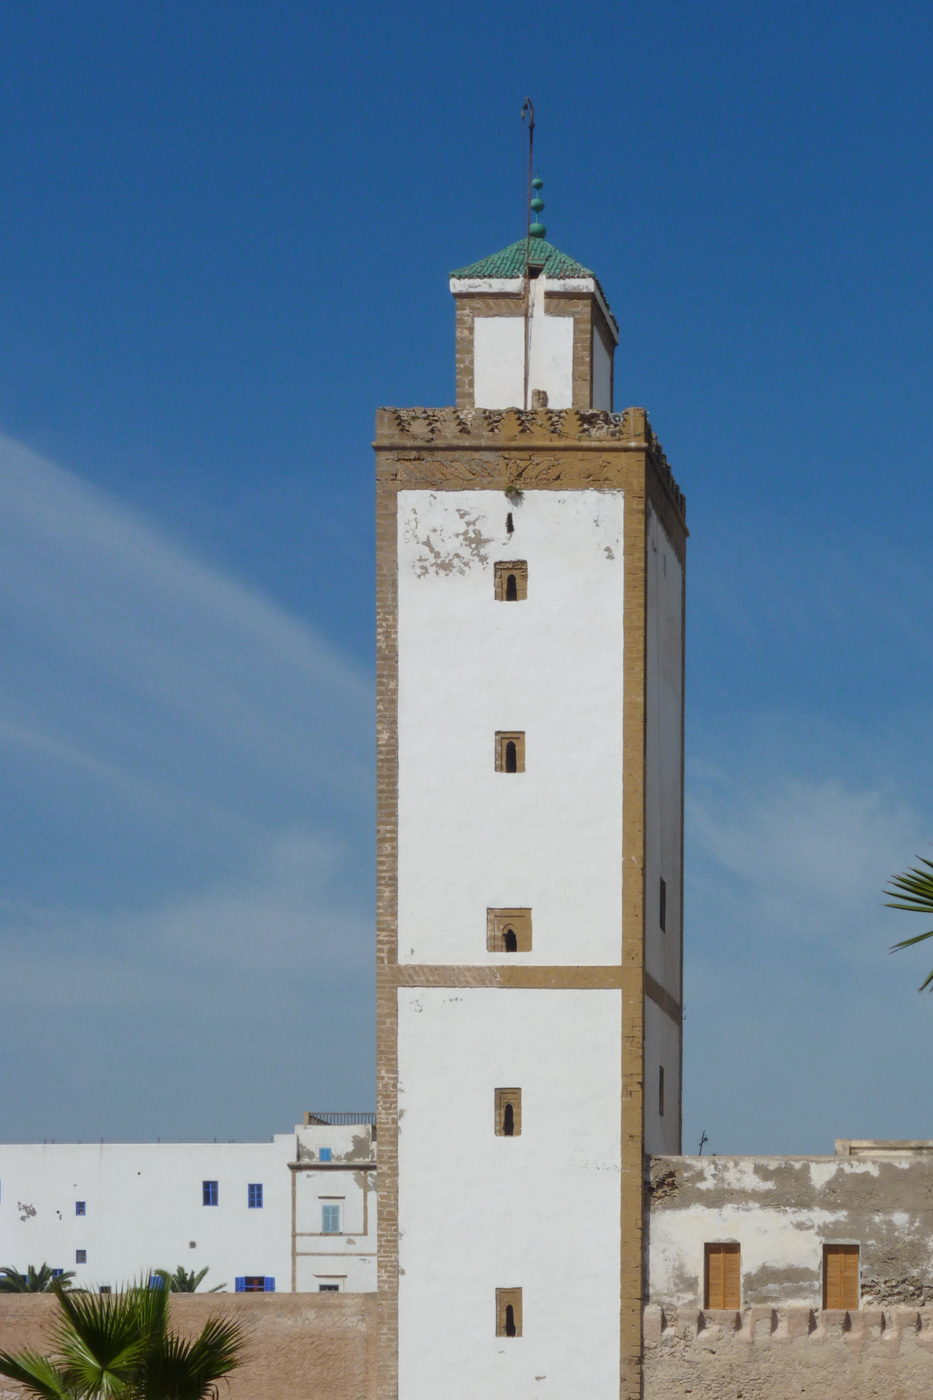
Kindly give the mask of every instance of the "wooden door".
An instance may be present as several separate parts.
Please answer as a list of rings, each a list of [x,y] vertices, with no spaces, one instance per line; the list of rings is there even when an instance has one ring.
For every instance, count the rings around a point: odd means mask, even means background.
[[[853,1310],[859,1307],[859,1245],[823,1245],[823,1305],[825,1309]]]
[[[741,1267],[740,1247],[737,1243],[706,1244],[705,1308],[710,1309],[738,1309],[741,1305],[740,1271]]]

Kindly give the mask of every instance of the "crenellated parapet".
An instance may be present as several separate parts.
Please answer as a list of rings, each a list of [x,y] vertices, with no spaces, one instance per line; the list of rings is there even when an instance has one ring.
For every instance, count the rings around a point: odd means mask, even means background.
[[[923,1396],[933,1393],[933,1309],[902,1306],[841,1311],[823,1311],[803,1306],[776,1308],[761,1306],[727,1311],[649,1306],[644,1310],[645,1400],[676,1400],[688,1393],[692,1400],[719,1400],[728,1395],[767,1396],[769,1400],[795,1400],[802,1394],[819,1396],[821,1400],[841,1400]]]
[[[537,409],[427,408],[384,408],[377,410],[376,447],[392,449],[425,449],[449,452],[458,449],[539,453],[546,451],[597,450],[611,447],[645,452],[683,521],[686,514],[686,501],[643,408],[633,407],[619,413],[571,408],[562,410]],[[546,467],[530,473],[528,467],[515,470],[515,485],[546,479]]]

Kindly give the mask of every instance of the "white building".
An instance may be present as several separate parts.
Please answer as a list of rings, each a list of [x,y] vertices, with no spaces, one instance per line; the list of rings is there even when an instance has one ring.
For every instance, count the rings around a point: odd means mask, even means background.
[[[475,1396],[607,1400],[640,1395],[644,1152],[680,1151],[684,502],[642,410],[610,413],[615,325],[593,273],[534,238],[452,275],[457,317],[457,408],[381,410],[377,418],[379,683],[379,1055],[381,1400],[475,1400]]]
[[[376,1219],[374,1131],[371,1114],[306,1114],[306,1123],[265,1143],[0,1144],[0,1264],[21,1270],[44,1263],[74,1273],[76,1285],[109,1289],[158,1269],[196,1271],[209,1266],[202,1290],[221,1284],[228,1291],[372,1291],[376,1285],[375,1248]]]

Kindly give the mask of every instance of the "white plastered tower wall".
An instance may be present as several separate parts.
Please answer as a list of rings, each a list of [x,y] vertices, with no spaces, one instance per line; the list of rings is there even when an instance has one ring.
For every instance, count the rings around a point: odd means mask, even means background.
[[[381,410],[377,421],[379,678],[379,882],[380,1400],[531,1396],[633,1398],[640,1394],[644,1151],[646,1142],[679,1146],[684,502],[641,409],[610,415],[613,325],[594,277],[541,277],[525,291],[532,315],[562,326],[526,360],[532,411],[509,409],[525,376],[525,333],[514,279],[454,276],[458,346],[457,409]],[[522,946],[497,941],[496,910],[527,915]],[[520,1090],[520,1128],[510,1135],[497,1114],[497,1092]],[[496,1290],[519,1290],[517,1328],[504,1331]],[[667,888],[665,930],[652,891],[664,871]],[[666,1074],[664,1115],[655,1088],[660,1065]],[[503,592],[510,560],[523,584]],[[500,744],[517,739],[511,769]]]
[[[404,491],[399,498],[399,952],[400,961],[467,968],[503,962],[486,947],[487,908],[520,906],[532,909],[533,948],[516,956],[526,965],[619,965],[621,958],[623,583],[623,492],[530,490],[513,503],[499,491]],[[615,1394],[619,1352],[598,1339],[618,1333],[621,1007],[617,990],[458,988],[405,989],[399,996],[399,1273],[399,1394],[414,1400],[444,1391],[451,1399],[510,1393],[532,1375],[548,1375],[549,1395]],[[528,598],[515,606],[495,600],[493,562],[511,554],[528,562]],[[519,1345],[495,1335],[496,1288],[522,1286],[525,1323]],[[494,1134],[495,1088],[522,1088],[522,1133],[512,1138]],[[526,733],[526,772],[495,772],[494,734],[509,729]],[[440,1143],[446,1166],[436,1170]]]

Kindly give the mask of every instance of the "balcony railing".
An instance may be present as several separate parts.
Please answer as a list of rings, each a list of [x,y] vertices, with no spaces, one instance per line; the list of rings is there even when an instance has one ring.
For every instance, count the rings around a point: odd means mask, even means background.
[[[323,1125],[334,1126],[357,1125],[367,1125],[374,1126],[376,1121],[376,1112],[328,1111],[306,1111],[304,1115],[304,1126]]]

